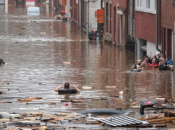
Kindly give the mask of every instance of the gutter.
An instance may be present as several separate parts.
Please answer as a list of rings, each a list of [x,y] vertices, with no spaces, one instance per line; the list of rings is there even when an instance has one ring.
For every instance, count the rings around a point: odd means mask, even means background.
[[[158,50],[161,54],[163,51],[162,50],[158,48],[158,34],[159,28],[158,30],[159,19],[158,21],[159,16],[158,5],[158,0],[156,2],[156,46],[157,52]]]
[[[134,27],[133,26],[134,26],[133,19],[134,19],[134,1],[133,0],[131,1],[132,6],[131,7],[132,7],[132,11],[131,12],[133,13],[131,14],[132,25],[131,25],[132,34],[131,34],[132,39],[134,38],[133,33],[134,33]],[[135,39],[134,39],[135,40]],[[136,42],[136,41],[135,42]]]
[[[86,26],[87,30],[86,28],[87,35],[89,32],[89,0],[86,0],[87,6],[87,15],[86,20],[87,24],[86,22],[87,25]]]

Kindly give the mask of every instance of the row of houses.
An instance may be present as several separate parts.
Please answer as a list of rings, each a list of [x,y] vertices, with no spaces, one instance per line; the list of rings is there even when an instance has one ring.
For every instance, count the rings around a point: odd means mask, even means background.
[[[79,27],[86,33],[87,33],[94,29],[102,30],[103,28],[103,24],[102,22],[98,23],[95,15],[98,9],[100,9],[104,8],[104,1],[102,0],[50,0],[49,3],[50,7],[54,9],[58,15],[63,9],[67,13],[70,18],[70,20],[78,24]]]
[[[169,57],[173,59],[173,55],[175,54],[174,47],[175,47],[174,38],[174,24],[175,14],[174,16],[175,8],[175,0],[165,0],[58,0],[50,0],[50,6],[57,9],[58,12],[61,12],[62,10],[66,10],[66,12],[69,16],[71,21],[76,22],[83,31],[87,33],[94,29],[103,30],[104,40],[116,46],[121,46],[126,47],[132,51],[137,54],[137,58],[141,58],[145,55],[154,56],[156,51],[161,52],[163,57],[167,58]],[[98,9],[103,9],[103,22],[99,24],[97,18],[95,15]]]
[[[55,11],[55,15],[64,10],[69,16],[71,21],[76,23],[85,33],[87,33],[94,29],[103,30],[104,40],[112,44],[112,45],[125,47],[137,54],[137,58],[141,58],[145,55],[154,56],[156,51],[160,51],[163,57],[167,58],[169,57],[175,60],[174,54],[175,54],[174,48],[175,48],[174,32],[175,32],[174,24],[175,14],[175,0],[34,0],[38,2],[49,2],[49,6]],[[98,23],[97,12],[98,9],[103,9],[103,15],[102,19]],[[21,2],[27,0],[13,0],[8,2]]]
[[[125,46],[130,49],[137,54],[138,58],[143,58],[144,55],[152,56],[156,54],[154,53],[157,51],[161,52],[163,57],[168,58],[173,58],[175,62],[175,57],[172,56],[175,54],[174,47],[175,49],[174,35],[175,27],[174,29],[175,9],[175,0],[165,0],[104,0],[104,40],[109,42],[117,46]]]

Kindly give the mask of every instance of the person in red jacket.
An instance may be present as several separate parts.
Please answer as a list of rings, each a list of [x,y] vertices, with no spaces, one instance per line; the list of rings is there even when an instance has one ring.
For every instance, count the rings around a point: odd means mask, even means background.
[[[158,68],[158,64],[156,59],[152,59],[152,64],[148,65],[152,68]]]

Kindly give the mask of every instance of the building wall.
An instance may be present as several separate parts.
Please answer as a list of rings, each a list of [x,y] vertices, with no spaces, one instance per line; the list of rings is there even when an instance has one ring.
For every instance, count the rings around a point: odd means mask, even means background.
[[[71,0],[70,3],[71,9],[70,7],[71,18],[73,21],[78,23],[79,15],[79,1],[77,0]]]
[[[175,16],[174,15],[175,11],[173,5],[172,7],[173,2],[171,1],[165,0],[161,0],[161,21],[162,27],[169,28],[169,29],[173,29],[174,27],[174,20]]]
[[[161,3],[161,30],[162,28],[161,35],[162,39],[161,40],[162,45],[163,55],[165,58],[171,57],[173,60],[175,52],[173,52],[175,43],[173,43],[174,41],[174,35],[173,37],[174,29],[174,25],[175,15],[174,17],[175,10],[173,5],[173,1],[162,0]]]
[[[118,29],[118,34],[119,34],[117,38],[118,38],[118,41],[115,43],[118,45],[122,45],[122,46],[126,44],[127,34],[127,27],[128,29],[127,24],[127,19],[128,21],[127,17],[128,19],[127,14],[128,16],[127,9],[127,2],[129,1],[125,0],[118,0],[118,7],[117,14],[118,24],[117,31]]]
[[[156,54],[154,53],[157,51],[156,48],[155,43],[153,43],[149,41],[147,41],[147,55],[151,57]],[[160,44],[159,47],[160,48],[161,48]]]
[[[124,8],[125,8],[126,10],[127,6],[128,1],[126,0],[118,0],[119,4],[119,7]],[[117,4],[116,2],[115,4]],[[116,1],[117,1],[117,0],[116,0]]]
[[[156,41],[156,15],[154,14],[148,13],[137,11],[135,11],[135,36],[142,39],[155,43]]]
[[[96,2],[90,2],[89,0],[89,31],[94,30],[92,29],[97,29],[97,18],[95,16],[95,11],[96,13],[97,9],[101,9],[101,0],[97,0]]]
[[[95,11],[96,13],[97,9],[101,9],[101,0],[94,1],[80,0],[70,0],[70,8],[71,16],[71,20],[77,23],[78,23],[78,25],[83,31],[87,33],[93,30],[93,29],[97,29],[97,18],[95,16]]]
[[[107,41],[108,41],[114,45],[125,45],[127,36],[127,0],[116,0],[111,2],[110,0],[105,0],[104,20],[104,40]]]
[[[118,4],[119,0],[115,0],[117,1],[113,1],[112,4],[112,16],[111,14],[112,18],[112,27],[111,25],[112,32],[111,30],[112,38],[112,43],[116,45],[118,40],[117,41],[118,38],[118,34],[117,36],[118,32],[117,29],[118,31],[118,25],[117,27],[118,23],[118,13],[117,15],[118,8]]]
[[[113,32],[112,27],[117,29],[116,26],[118,24],[114,24],[114,20],[113,19],[113,24],[112,22],[112,18],[114,19],[113,16],[114,18],[114,13],[113,9],[114,7],[112,2],[114,2],[114,4],[118,2],[117,1],[105,0],[104,1],[104,40],[109,42],[112,43],[113,41],[112,30]],[[117,5],[115,5],[116,9],[116,18],[117,16]],[[116,44],[115,42],[114,44]]]
[[[67,0],[65,8],[65,11],[69,18],[71,17],[71,11],[70,4],[70,0]]]
[[[9,0],[8,3],[10,5],[15,5],[16,1],[15,3],[15,0]]]
[[[0,0],[0,4],[5,4],[5,0]]]

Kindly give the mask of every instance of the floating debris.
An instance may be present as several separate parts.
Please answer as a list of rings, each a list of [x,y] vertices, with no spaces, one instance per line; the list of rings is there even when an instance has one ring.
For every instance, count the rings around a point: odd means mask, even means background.
[[[40,32],[40,34],[44,35],[45,34],[47,33],[45,32]]]
[[[0,112],[0,119],[11,119],[12,117],[9,113],[5,112]]]
[[[42,98],[43,97],[39,97],[31,98],[33,97],[30,98],[20,99],[17,101],[22,102],[32,102],[34,100],[41,100]]]
[[[72,63],[67,61],[62,63],[66,64],[65,65],[71,64]]]
[[[106,86],[106,88],[110,89],[114,89],[118,87],[116,86]]]
[[[15,31],[21,31],[21,29],[20,28],[16,28]]]
[[[21,29],[27,29],[23,27],[22,27]]]
[[[89,90],[93,88],[88,86],[87,86],[83,86],[82,89],[87,90]]]
[[[124,114],[125,112],[124,111],[120,109],[121,110],[117,109],[110,109],[106,108],[102,108],[100,109],[88,109],[77,112],[77,113],[84,114],[90,114],[88,113],[95,114],[105,114],[103,115],[108,114]]]
[[[13,103],[11,102],[0,102],[0,104],[9,103]]]

